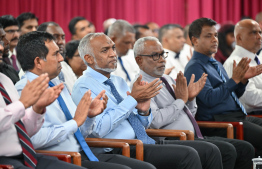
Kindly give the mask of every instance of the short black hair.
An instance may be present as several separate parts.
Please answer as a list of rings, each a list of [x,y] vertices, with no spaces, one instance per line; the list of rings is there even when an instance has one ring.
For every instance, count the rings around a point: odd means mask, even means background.
[[[4,15],[0,17],[0,22],[2,25],[4,30],[6,27],[13,26],[18,26],[18,23],[16,19],[11,15]]]
[[[197,38],[199,38],[202,31],[203,26],[213,26],[217,24],[215,21],[209,18],[201,18],[199,19],[198,19],[192,22],[189,28],[189,37],[191,41],[192,45],[195,45],[192,42],[192,38],[193,36]]]
[[[34,66],[34,61],[36,57],[43,58],[41,59],[46,59],[46,57],[49,51],[47,47],[45,46],[45,42],[49,41],[54,40],[54,38],[50,33],[39,31],[33,31],[35,32],[30,32],[21,36],[19,39],[16,49],[17,51],[17,58],[23,70],[26,71],[33,69],[35,65]]]
[[[66,58],[65,60],[68,64],[68,58],[71,59],[73,58],[74,54],[78,49],[78,48],[80,41],[81,40],[73,40],[69,42],[66,44]]]
[[[71,20],[68,27],[71,34],[74,35],[75,35],[76,31],[75,26],[78,22],[84,20],[88,20],[86,18],[78,16],[79,17],[75,17],[72,19]]]
[[[19,27],[20,28],[24,25],[24,21],[28,20],[35,19],[38,21],[38,18],[35,16],[36,15],[30,12],[26,12],[21,14],[15,19],[17,19]]]
[[[0,24],[0,29],[4,28],[3,27],[1,23]]]
[[[178,24],[167,24],[163,26],[162,26],[159,31],[159,41],[162,42],[162,40],[163,36],[168,32],[166,31],[173,29],[178,28],[182,30],[184,29]]]
[[[139,31],[140,28],[150,30],[150,29],[147,25],[143,25],[135,24],[137,25],[133,25],[133,26],[135,30],[135,39],[138,40],[141,35],[141,33]]]
[[[50,21],[52,22],[45,22],[40,25],[39,26],[37,29],[37,31],[42,31],[46,32],[47,27],[50,25],[59,26],[57,23]]]

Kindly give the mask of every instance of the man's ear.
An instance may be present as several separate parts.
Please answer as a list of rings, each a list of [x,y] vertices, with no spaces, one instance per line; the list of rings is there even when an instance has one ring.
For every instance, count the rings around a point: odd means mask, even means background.
[[[84,57],[85,61],[90,65],[93,65],[94,63],[94,57],[88,54],[87,53]]]
[[[34,67],[38,69],[42,69],[43,65],[41,64],[45,61],[44,60],[39,58],[40,57],[36,57],[34,60]]]
[[[140,68],[141,64],[142,66],[143,58],[141,56],[137,56],[135,58],[136,62]]]
[[[116,36],[110,36],[110,38],[114,43],[116,39]]]
[[[198,44],[198,38],[197,38],[193,36],[192,35],[192,39],[191,42],[193,46],[197,46]]]

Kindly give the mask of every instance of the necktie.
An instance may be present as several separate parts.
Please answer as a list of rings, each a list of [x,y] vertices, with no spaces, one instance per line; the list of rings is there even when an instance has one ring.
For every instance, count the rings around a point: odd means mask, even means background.
[[[180,52],[176,54],[175,59],[178,59],[180,55]]]
[[[98,161],[98,160],[94,154],[92,152],[86,142],[79,129],[79,127],[75,133],[74,133],[76,138],[78,141],[81,147],[90,161]],[[57,99],[67,119],[67,120],[71,120],[72,118],[71,114],[66,105],[61,95],[61,93]],[[55,86],[50,80],[49,85],[51,87]]]
[[[218,65],[218,63],[214,58],[210,58],[209,61],[210,63],[211,61],[211,64],[215,67],[217,71],[224,83],[226,83],[226,80],[220,69]],[[246,111],[244,107],[239,100],[234,91],[232,92],[231,93],[231,94],[233,98],[238,105],[241,109],[244,114],[247,115]]]
[[[192,123],[195,130],[195,131],[197,138],[203,139],[203,137],[199,127],[195,119],[192,115],[192,114],[189,109],[188,109],[185,105],[183,109],[184,111],[188,116],[191,121],[191,123]],[[161,79],[161,80],[165,85],[170,94],[172,95],[175,100],[176,100],[175,94],[171,87],[167,81],[164,77],[159,78]]]
[[[11,55],[12,65],[17,72],[19,70],[16,63],[16,56],[15,55]]]
[[[119,60],[123,70],[126,74],[128,80],[131,81],[130,77],[126,69],[125,68],[122,60],[121,57],[118,57],[118,61]]]
[[[20,143],[21,144],[24,160],[24,164],[29,167],[33,169],[35,169],[37,164],[37,160],[35,151],[33,146],[29,137],[22,121],[20,119],[19,121],[15,123],[15,125]],[[2,84],[0,82],[0,91],[3,97],[6,104],[7,105],[11,103],[12,102],[8,94]]]
[[[141,140],[143,143],[148,144],[155,144],[155,141],[146,134],[144,127],[136,115],[133,112],[129,114],[128,120],[129,122],[134,130],[134,131],[136,135],[137,139]],[[109,79],[104,82],[105,84],[110,86],[112,94],[113,94],[116,99],[118,104],[123,100],[122,96],[119,94],[114,85],[110,79]]]
[[[260,61],[257,56],[256,54],[254,60],[256,61],[257,65],[260,65]]]

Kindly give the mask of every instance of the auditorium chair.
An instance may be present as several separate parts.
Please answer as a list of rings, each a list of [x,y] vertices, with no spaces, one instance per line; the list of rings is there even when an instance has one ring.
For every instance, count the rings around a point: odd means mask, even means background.
[[[11,165],[4,165],[0,164],[0,169],[13,169],[15,168]]]
[[[200,128],[223,128],[227,129],[227,138],[232,139],[234,138],[234,130],[233,128],[237,129],[236,130],[236,139],[244,140],[243,139],[243,123],[241,122],[226,122],[222,121],[224,122],[212,121],[197,121],[198,124]]]

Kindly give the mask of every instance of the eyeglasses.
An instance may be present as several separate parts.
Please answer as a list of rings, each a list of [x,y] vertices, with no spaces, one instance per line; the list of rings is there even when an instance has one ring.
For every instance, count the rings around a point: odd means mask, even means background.
[[[160,58],[160,56],[165,59],[168,57],[168,52],[164,52],[160,54],[158,53],[157,53],[150,55],[138,55],[141,56],[146,56],[151,57],[154,61],[158,61]]]
[[[6,30],[4,31],[8,34],[14,34],[15,32],[19,33],[21,31],[19,29],[17,30],[10,29],[12,30]]]

